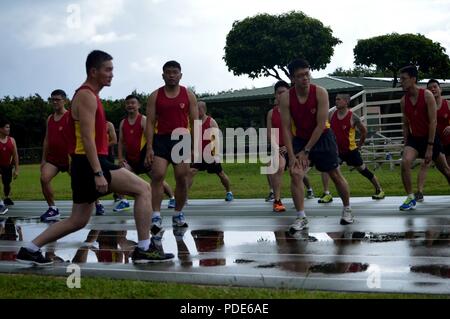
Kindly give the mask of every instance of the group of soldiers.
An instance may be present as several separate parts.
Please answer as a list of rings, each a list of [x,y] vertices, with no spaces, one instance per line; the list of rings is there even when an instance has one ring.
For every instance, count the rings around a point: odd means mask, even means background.
[[[20,249],[16,259],[20,262],[49,265],[52,261],[42,255],[41,247],[82,228],[87,224],[94,208],[100,216],[102,212],[98,199],[108,193],[114,193],[117,200],[115,211],[131,209],[124,196],[134,197],[134,212],[138,241],[132,256],[133,263],[161,262],[173,259],[174,255],[163,251],[161,242],[164,232],[161,208],[164,191],[169,197],[169,208],[173,208],[172,225],[175,230],[189,227],[183,212],[193,177],[199,170],[217,174],[226,191],[225,201],[232,201],[234,197],[230,187],[230,181],[219,162],[202,161],[191,165],[192,153],[185,150],[180,154],[182,161],[173,158],[174,150],[183,139],[188,139],[193,146],[196,137],[191,129],[195,120],[202,120],[200,152],[205,150],[213,136],[207,136],[210,128],[218,128],[217,122],[207,114],[206,104],[200,100],[188,89],[181,85],[181,65],[175,61],[168,61],[163,67],[164,86],[152,92],[148,100],[146,116],[139,113],[140,103],[138,96],[130,95],[125,100],[126,118],[120,122],[118,145],[118,165],[109,157],[114,143],[114,129],[108,125],[99,93],[106,86],[110,86],[113,76],[113,58],[108,53],[96,50],[89,54],[86,61],[87,79],[74,94],[69,111],[65,109],[66,95],[62,90],[55,90],[50,97],[55,112],[48,118],[41,172],[42,189],[49,206],[41,218],[44,222],[59,220],[59,212],[55,205],[50,182],[56,174],[69,170],[69,155],[73,205],[70,217],[54,223],[32,241]],[[291,193],[296,212],[296,218],[290,228],[294,233],[309,228],[305,210],[305,194],[304,183],[308,184],[307,171],[313,166],[322,173],[324,193],[319,202],[330,202],[332,198],[328,189],[329,177],[333,181],[343,204],[340,225],[348,225],[354,222],[350,201],[349,186],[340,169],[340,163],[345,162],[369,180],[375,190],[373,200],[382,200],[385,194],[378,179],[364,164],[360,153],[367,131],[361,119],[351,111],[349,94],[336,95],[336,109],[330,112],[328,92],[323,88],[311,83],[310,67],[307,61],[298,58],[288,65],[292,84],[280,81],[275,84],[275,106],[267,116],[268,137],[276,146],[279,165],[278,170],[268,178],[273,191],[273,210],[278,213],[286,210],[281,201],[281,177],[287,168],[291,177]],[[439,97],[441,92],[438,80],[428,82],[428,90],[417,87],[418,70],[413,65],[400,70],[400,82],[405,92],[401,102],[405,146],[402,159],[402,180],[408,197],[399,209],[406,210],[414,209],[419,197],[411,191],[411,164],[417,158],[424,158],[423,171],[432,160],[450,183],[450,171],[445,155],[450,156],[449,137],[449,105]],[[17,163],[14,173],[18,175],[17,148],[13,140],[1,129],[0,143],[11,143],[16,150],[13,158]],[[173,166],[176,185],[174,194],[165,180],[169,164]],[[140,178],[138,174],[146,174],[152,179],[149,183]],[[307,184],[307,196],[313,197],[311,186]],[[356,142],[356,130],[360,131],[360,140]],[[270,136],[273,128],[277,133],[275,137]],[[174,136],[175,131],[182,132]]]

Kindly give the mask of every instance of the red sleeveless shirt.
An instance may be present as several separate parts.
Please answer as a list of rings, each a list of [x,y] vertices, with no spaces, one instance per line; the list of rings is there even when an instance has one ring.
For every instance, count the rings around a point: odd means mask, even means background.
[[[410,99],[410,95],[407,93],[405,96],[405,114],[409,122],[411,135],[415,137],[428,137],[429,123],[426,101],[425,100],[425,89],[419,89],[418,97],[415,105],[413,105]]]
[[[14,146],[11,137],[7,136],[7,139],[5,143],[0,142],[0,166],[10,166],[12,161],[12,158],[14,150]]]
[[[156,101],[157,134],[172,134],[172,131],[178,128],[188,128],[189,124],[189,116],[190,104],[187,89],[180,85],[180,91],[177,97],[173,98],[168,98],[163,87],[159,88]]]
[[[343,119],[338,119],[338,111],[335,111],[332,116],[330,121],[331,129],[335,135],[338,147],[339,154],[345,154],[357,148],[355,137],[355,129],[356,128],[352,127],[351,121],[353,114],[350,109]]]
[[[93,89],[88,86],[82,86],[75,92],[74,99],[79,90],[88,90],[92,92],[95,96],[97,101],[97,108],[95,116],[95,130],[92,132],[95,138],[95,143],[98,155],[108,156],[108,148],[107,125],[106,117],[104,109],[101,101],[98,95],[94,91]],[[69,117],[69,133],[68,137],[69,147],[69,154],[79,154],[84,155],[86,154],[84,146],[82,142],[79,121],[74,121],[72,113]]]
[[[48,151],[46,160],[54,164],[59,165],[65,166],[69,164],[69,160],[68,157],[69,153],[67,139],[67,127],[68,129],[70,111],[66,111],[58,121],[55,121],[55,117],[53,113],[48,120],[47,135]]]
[[[297,94],[295,87],[291,88],[289,92],[289,100],[290,110],[291,116],[293,120],[293,135],[305,140],[309,140],[311,137],[313,132],[317,125],[317,112],[318,102],[316,94],[317,88],[315,85],[311,84],[309,90],[308,98],[304,104],[300,103],[298,99]],[[329,128],[325,128],[324,133],[327,129]]]
[[[132,126],[129,122],[128,118],[125,118],[122,127],[122,132],[126,149],[126,157],[127,161],[134,163],[139,162],[140,158],[140,153],[142,149],[145,144],[144,130],[142,126],[142,114],[138,114],[134,124]]]
[[[442,102],[440,109],[437,112],[437,133],[439,137],[442,144],[443,145],[449,145],[450,143],[450,137],[449,135],[445,136],[443,134],[444,129],[448,126],[450,126],[450,111],[448,107],[448,103],[447,100],[443,99]]]

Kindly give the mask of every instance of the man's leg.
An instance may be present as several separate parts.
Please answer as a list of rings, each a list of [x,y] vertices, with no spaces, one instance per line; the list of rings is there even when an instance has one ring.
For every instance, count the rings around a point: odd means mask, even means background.
[[[41,175],[40,180],[41,184],[42,192],[47,203],[49,207],[54,206],[55,206],[54,198],[54,194],[51,186],[51,182],[53,178],[57,175],[59,171],[57,167],[47,162],[42,166],[41,167]]]
[[[149,241],[150,223],[152,212],[152,194],[150,186],[147,182],[129,171],[125,169],[111,170],[111,177],[110,190],[114,192],[134,197],[135,201],[134,208],[134,215],[138,237],[138,241]],[[142,247],[143,250],[147,250],[149,247]]]
[[[447,163],[447,161],[444,154],[442,153],[439,154],[439,155],[434,161],[438,169],[446,178],[450,186],[450,169]]]
[[[365,164],[356,167],[357,171],[363,176],[365,177],[371,182],[375,189],[375,193],[378,194],[382,189],[382,188],[376,176],[369,170]]]
[[[409,146],[405,146],[403,153],[401,164],[401,175],[404,188],[408,196],[409,195],[413,195],[412,185],[411,174],[411,167],[418,155],[418,152],[413,148]]]
[[[266,176],[269,188],[269,193],[265,200],[267,202],[274,200],[274,195],[272,183],[272,175],[267,174]]]
[[[0,196],[0,215],[4,215],[8,212],[8,208],[3,201],[3,200]],[[4,185],[5,183],[5,170],[2,168],[0,168],[0,174],[2,182],[1,184]],[[1,185],[0,188],[1,190]]]
[[[166,195],[170,198],[173,198],[174,197],[174,193],[170,185],[164,180],[163,183],[163,190]]]
[[[50,226],[42,233],[33,240],[32,242],[36,247],[40,248],[65,236],[81,229],[87,224],[91,216],[92,211],[95,203],[86,204],[88,203],[81,204],[77,204],[73,203],[72,212],[69,218],[65,219]]]
[[[321,179],[323,187],[323,193],[321,197],[318,201],[318,203],[329,203],[333,201],[333,198],[329,190],[329,181],[330,177],[329,177],[328,173],[322,172],[321,175]]]
[[[187,180],[189,181],[187,181],[188,187],[188,189],[192,189],[190,188],[192,187],[194,178],[198,172],[198,169],[194,168],[191,167],[189,172]]]
[[[340,197],[343,203],[343,209],[341,219],[339,224],[344,225],[352,224],[354,221],[352,213],[350,206],[350,195],[349,186],[346,180],[342,174],[339,167],[338,167],[328,172],[328,174],[333,181]]]
[[[332,170],[328,172],[327,172],[329,176],[332,180],[334,184],[343,203],[344,207],[349,207],[350,205],[350,197],[349,186],[346,180],[342,174],[339,167],[337,168]]]
[[[423,194],[424,190],[424,186],[427,174],[428,169],[430,164],[426,164],[425,161],[422,161],[419,172],[417,178],[417,187],[418,193]]]
[[[168,165],[168,161],[163,158],[155,156],[152,164],[151,179],[152,202],[153,212],[160,212],[161,208],[161,204],[163,197],[163,183],[167,170]]]
[[[283,212],[286,210],[284,205],[282,204],[281,199],[282,177],[283,176],[286,164],[286,161],[284,157],[284,156],[279,155],[279,167],[277,172],[271,176],[271,179],[274,192],[275,196],[273,206],[273,211],[278,212]]]
[[[298,212],[303,211],[304,211],[304,188],[303,181],[304,171],[302,168],[298,167],[294,167],[290,169],[291,183],[291,192],[294,203],[295,208]]]
[[[185,163],[181,163],[174,166],[174,175],[176,183],[175,196],[176,202],[175,213],[181,213],[187,199],[187,178],[190,172],[190,164]]]
[[[407,199],[404,202],[399,208],[401,210],[410,210],[415,208],[416,204],[415,197],[413,193],[412,187],[411,174],[411,167],[418,155],[418,151],[409,146],[405,146],[403,153],[401,165],[401,174],[403,185],[407,195]]]
[[[9,167],[3,171],[2,178],[4,197],[5,199],[10,197],[9,196],[11,191],[12,175],[12,167]]]
[[[275,201],[277,201],[281,200],[281,191],[282,177],[285,169],[286,161],[284,157],[280,155],[279,158],[279,166],[278,170],[275,174],[271,175],[271,180],[274,193],[275,197]]]
[[[217,174],[220,180],[222,185],[223,185],[227,193],[230,192],[231,192],[230,182],[228,177],[223,170],[221,172]]]
[[[291,184],[291,192],[297,214],[296,220],[294,222],[290,227],[290,231],[298,231],[306,229],[308,223],[304,209],[304,189],[303,178],[306,172],[300,167],[295,165],[290,168]]]

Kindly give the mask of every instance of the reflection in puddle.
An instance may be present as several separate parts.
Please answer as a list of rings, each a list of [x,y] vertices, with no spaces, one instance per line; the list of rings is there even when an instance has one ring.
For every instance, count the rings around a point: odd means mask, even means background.
[[[411,272],[418,273],[424,273],[443,278],[450,278],[450,266],[448,265],[423,265],[419,266],[413,266],[410,268]]]
[[[199,253],[211,252],[215,252],[221,249],[224,245],[224,231],[208,230],[196,230],[190,232],[195,242],[196,248]],[[205,267],[222,266],[226,265],[226,258],[201,258],[199,261],[199,265]]]
[[[380,249],[391,247],[383,243],[407,241],[410,246],[436,247],[448,246],[450,242],[448,228],[443,227],[444,231],[431,230],[383,233],[361,232],[324,232],[316,233],[307,231],[291,233],[285,230],[267,231],[226,231],[210,229],[196,229],[191,231],[185,228],[172,230],[173,235],[166,231],[163,242],[165,251],[176,253],[178,257],[177,265],[188,268],[197,267],[235,266],[242,267],[248,264],[253,268],[277,268],[308,273],[346,273],[367,271],[368,264],[356,263],[328,263],[284,261],[266,259],[266,254],[272,256],[279,254],[307,255],[312,254],[332,254],[338,256],[347,254],[344,250],[356,248],[345,245],[352,245],[377,243],[382,245]],[[95,230],[83,229],[60,240],[57,244],[49,245],[44,249],[48,258],[58,262],[93,263],[117,263],[126,264],[131,262],[131,254],[136,244],[137,234],[135,230]],[[2,218],[0,222],[0,260],[14,261],[19,246],[10,242],[29,241],[48,226],[29,219]],[[410,271],[428,273],[448,279],[448,267],[438,266],[413,266]],[[112,229],[118,229],[128,223],[122,222],[115,225]],[[233,255],[235,252],[242,255]]]
[[[369,268],[369,264],[365,263],[346,263],[342,262],[328,263],[320,263],[292,261],[284,261],[286,262],[281,262],[258,265],[256,268],[279,268],[295,272],[304,273],[313,273],[336,274],[352,273],[365,272]]]

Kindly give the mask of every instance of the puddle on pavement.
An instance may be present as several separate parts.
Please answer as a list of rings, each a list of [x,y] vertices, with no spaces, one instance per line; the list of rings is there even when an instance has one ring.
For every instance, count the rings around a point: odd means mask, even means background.
[[[430,275],[449,279],[450,277],[450,266],[448,265],[419,265],[417,266],[413,266],[410,268],[411,272],[417,273],[430,274]]]
[[[269,263],[256,266],[256,268],[277,268],[294,272],[305,273],[341,274],[350,273],[365,272],[369,268],[369,264],[365,263],[344,263],[342,262],[326,263],[302,262],[296,261],[283,261],[285,262]]]
[[[311,272],[336,273],[366,271],[369,264],[346,263],[316,264],[309,263],[305,265],[290,261],[261,263],[254,260],[249,256],[233,256],[233,252],[250,252],[274,254],[280,253],[284,247],[288,248],[287,252],[296,251],[299,246],[324,244],[334,246],[363,243],[384,243],[410,240],[416,246],[449,246],[449,231],[425,231],[397,233],[341,232],[316,233],[305,231],[291,233],[287,231],[225,231],[210,229],[167,229],[163,241],[164,251],[173,253],[178,257],[177,262],[181,267],[197,267],[244,266],[264,268],[301,269]],[[44,250],[48,257],[58,262],[67,261],[81,263],[130,263],[132,253],[137,241],[137,234],[135,230],[95,230],[83,229],[62,239],[55,245],[48,245]],[[46,225],[31,219],[0,218],[0,260],[14,260],[21,241],[28,242],[45,229]],[[117,223],[116,226],[127,229],[127,223]],[[448,272],[448,268],[441,270],[434,269],[433,273]],[[413,272],[422,272],[414,268]]]

